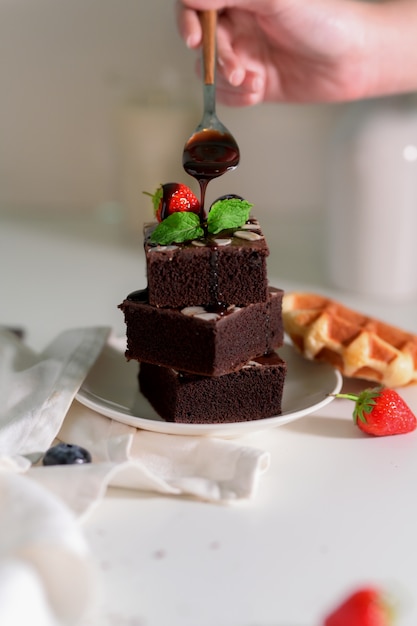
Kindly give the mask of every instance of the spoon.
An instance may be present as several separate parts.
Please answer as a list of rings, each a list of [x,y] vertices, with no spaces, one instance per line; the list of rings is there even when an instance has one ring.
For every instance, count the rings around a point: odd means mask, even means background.
[[[203,100],[204,108],[202,120],[186,143],[183,152],[183,166],[186,172],[198,181],[201,193],[201,202],[200,217],[204,219],[204,203],[206,189],[209,181],[227,172],[235,169],[239,163],[240,157],[239,147],[227,128],[221,123],[216,114],[215,88],[216,36],[217,13],[214,9],[200,12],[203,35],[202,45],[203,55]]]

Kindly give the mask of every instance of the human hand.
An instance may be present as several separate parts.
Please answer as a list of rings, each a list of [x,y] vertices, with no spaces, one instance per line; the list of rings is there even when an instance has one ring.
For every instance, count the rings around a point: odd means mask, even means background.
[[[381,5],[369,4],[353,0],[316,0],[309,2],[302,0],[177,0],[177,18],[180,34],[190,48],[198,48],[201,43],[201,30],[197,10],[218,9],[217,51],[218,58],[217,89],[219,100],[225,104],[236,106],[252,105],[264,101],[311,102],[331,102],[357,99],[377,90],[374,84],[377,63],[370,55],[378,43],[380,19]]]

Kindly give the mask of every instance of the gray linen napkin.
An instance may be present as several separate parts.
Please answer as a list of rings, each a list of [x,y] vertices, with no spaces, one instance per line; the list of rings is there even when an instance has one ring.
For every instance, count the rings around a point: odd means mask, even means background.
[[[11,333],[0,330],[0,511],[4,541],[0,543],[0,623],[18,626],[25,621],[50,626],[72,625],[87,609],[93,595],[93,584],[89,575],[91,562],[80,523],[100,501],[109,486],[149,491],[172,495],[189,495],[211,502],[229,502],[253,498],[259,478],[269,465],[269,454],[240,442],[206,437],[168,435],[140,430],[103,416],[74,400],[76,393],[107,341],[119,346],[120,358],[124,359],[122,342],[110,335],[108,328],[83,328],[63,332],[43,352],[37,354]],[[58,440],[83,446],[92,453],[92,463],[83,465],[33,466],[25,455],[46,450]],[[27,600],[17,608],[18,598],[24,595]],[[75,568],[84,573],[81,579],[73,574]],[[60,577],[54,575],[59,569]]]
[[[0,331],[0,456],[9,456],[22,455],[47,449],[57,434],[69,408],[87,373],[101,351],[109,335],[110,329],[101,327],[75,329],[66,331],[61,334],[39,354],[35,353],[13,334],[6,331]]]

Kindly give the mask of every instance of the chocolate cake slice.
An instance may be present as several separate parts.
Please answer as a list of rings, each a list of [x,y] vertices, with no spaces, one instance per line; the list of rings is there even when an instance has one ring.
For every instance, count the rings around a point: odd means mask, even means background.
[[[179,308],[158,308],[149,304],[146,290],[135,292],[129,295],[119,307],[124,312],[127,338],[126,358],[165,366],[196,374],[210,376],[219,376],[233,371],[244,365],[249,360],[280,347],[283,343],[282,307],[283,291],[279,289],[269,288],[267,301],[239,307],[234,306],[209,308],[198,306]]]
[[[269,250],[258,221],[251,218],[239,229],[222,231],[216,235],[208,235],[207,238],[165,246],[151,244],[150,237],[157,224],[147,224],[144,229],[144,243],[150,304],[159,307],[181,307],[197,305],[216,305],[220,302],[242,306],[257,302],[265,302],[268,298],[268,287],[266,261]]]
[[[218,377],[206,377],[183,373],[173,369],[141,362],[138,376],[140,390],[160,416],[167,421],[186,423],[222,423],[255,420],[280,415],[283,390],[286,373],[286,364],[275,351],[250,361],[238,371]]]

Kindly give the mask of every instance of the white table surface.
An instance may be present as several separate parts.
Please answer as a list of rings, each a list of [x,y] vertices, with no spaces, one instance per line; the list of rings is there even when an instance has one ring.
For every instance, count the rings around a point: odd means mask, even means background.
[[[154,496],[112,489],[83,527],[95,557],[102,594],[98,610],[81,626],[319,626],[321,616],[343,595],[364,583],[377,583],[399,594],[403,608],[397,626],[417,625],[417,433],[389,438],[366,438],[350,424],[352,404],[339,399],[316,413],[285,426],[245,436],[245,442],[269,451],[273,457],[269,471],[261,479],[258,493],[252,501],[229,506],[213,505],[185,498]],[[123,319],[116,306],[128,292],[146,286],[141,244],[127,244],[118,226],[81,217],[23,218],[0,216],[0,324],[23,327],[29,344],[39,350],[65,328],[89,325],[109,325],[118,333],[124,333]],[[332,294],[351,306],[417,332],[417,302],[379,302],[332,290],[324,283],[318,225],[312,223],[300,233],[299,220],[279,230],[270,229],[270,284],[288,289],[303,289]],[[417,386],[400,391],[411,407],[417,412]]]

